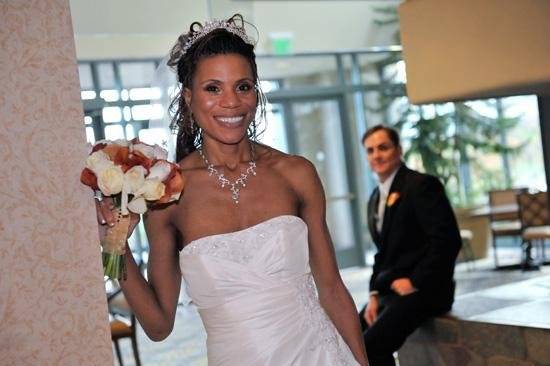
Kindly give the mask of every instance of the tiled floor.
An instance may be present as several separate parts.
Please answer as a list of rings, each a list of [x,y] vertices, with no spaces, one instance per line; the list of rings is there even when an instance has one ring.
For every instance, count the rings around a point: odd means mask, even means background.
[[[550,289],[550,277],[549,270],[542,271],[548,274],[527,280],[504,285],[467,294],[461,296],[460,300],[452,312],[463,319],[495,324],[514,325],[546,329],[550,329]],[[473,311],[471,307],[465,306],[464,300],[470,303],[484,304]]]
[[[466,299],[469,305],[455,310],[473,317],[479,317],[479,320],[514,321],[502,310],[505,306],[515,306],[522,307],[523,321],[534,323],[538,321],[537,315],[542,309],[546,314],[550,313],[550,300],[543,301],[539,298],[542,290],[547,296],[549,287],[545,283],[550,282],[550,267],[546,266],[539,271],[522,272],[518,270],[502,271],[494,271],[492,260],[484,259],[475,262],[473,267],[471,263],[464,263],[457,265],[455,276],[457,283],[457,296],[484,289],[484,299],[474,298]],[[179,306],[173,332],[165,341],[156,343],[149,340],[140,328],[138,331],[138,343],[143,366],[207,366],[204,329],[196,311],[193,306]],[[358,308],[364,305],[368,297],[368,279],[370,275],[370,268],[354,268],[342,270],[342,276],[355,301]],[[124,365],[129,366],[135,365],[129,341],[121,341]],[[502,288],[497,286],[520,281],[532,279],[532,286],[523,286],[519,288],[510,287]],[[507,253],[508,259],[512,261],[518,260],[516,250]],[[524,301],[528,298],[537,299],[541,301]],[[536,279],[546,276],[546,281]]]
[[[532,278],[460,295],[455,300],[451,314],[435,319],[415,332],[399,352],[400,361],[402,366],[435,365],[461,366],[466,365],[511,366],[535,366],[550,365],[550,317],[550,269],[544,268]]]

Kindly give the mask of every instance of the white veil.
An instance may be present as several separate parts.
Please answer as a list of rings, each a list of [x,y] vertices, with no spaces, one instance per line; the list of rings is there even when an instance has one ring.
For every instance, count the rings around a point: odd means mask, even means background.
[[[170,129],[171,117],[169,107],[175,95],[179,92],[180,88],[175,71],[167,65],[170,56],[168,55],[162,59],[153,76],[151,83],[152,96],[150,101],[152,116],[149,121],[149,128],[140,131],[140,140],[147,143],[160,145],[168,151],[168,160],[175,163],[176,151],[176,134]],[[185,281],[182,281],[180,296],[178,302],[181,305],[190,305],[191,299],[187,291]]]
[[[159,65],[155,71],[151,83],[151,99],[150,103],[152,112],[148,129],[140,130],[140,140],[152,144],[157,144],[168,150],[168,160],[175,163],[176,141],[176,135],[170,128],[171,118],[169,107],[173,98],[179,91],[179,85],[176,74],[167,64],[169,55],[162,59]]]

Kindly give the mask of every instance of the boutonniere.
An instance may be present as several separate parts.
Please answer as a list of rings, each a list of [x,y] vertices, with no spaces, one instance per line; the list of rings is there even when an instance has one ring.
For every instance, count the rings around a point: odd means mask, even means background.
[[[388,206],[386,207],[390,207],[394,205],[400,197],[400,193],[398,192],[392,192],[388,197],[386,205]]]

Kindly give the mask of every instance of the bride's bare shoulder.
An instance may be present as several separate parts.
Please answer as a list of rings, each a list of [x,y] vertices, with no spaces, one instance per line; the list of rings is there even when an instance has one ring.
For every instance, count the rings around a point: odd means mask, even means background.
[[[198,152],[194,151],[179,161],[178,164],[181,170],[183,175],[186,176],[204,168],[204,164],[203,160],[199,156]]]
[[[314,165],[309,160],[304,157],[297,155],[288,154],[268,146],[264,145],[259,145],[258,160],[264,163],[284,176],[290,179],[295,180],[293,179],[299,180],[307,177],[316,175],[316,171]]]

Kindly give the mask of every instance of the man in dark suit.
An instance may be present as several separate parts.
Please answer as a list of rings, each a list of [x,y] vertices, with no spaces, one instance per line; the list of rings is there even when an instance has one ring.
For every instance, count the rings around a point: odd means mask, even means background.
[[[359,312],[370,366],[394,366],[393,353],[401,347],[407,337],[428,318],[447,312],[451,309],[454,298],[454,282],[453,277],[455,261],[461,246],[461,239],[455,217],[442,185],[437,178],[407,168],[402,161],[402,150],[397,132],[391,128],[378,124],[366,132],[362,140],[370,167],[379,179],[379,184],[370,197],[368,205],[369,230],[378,250],[375,256],[368,304]]]

